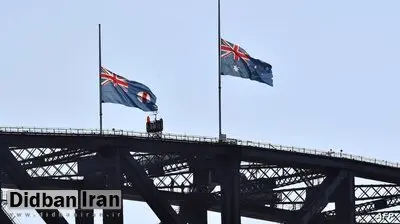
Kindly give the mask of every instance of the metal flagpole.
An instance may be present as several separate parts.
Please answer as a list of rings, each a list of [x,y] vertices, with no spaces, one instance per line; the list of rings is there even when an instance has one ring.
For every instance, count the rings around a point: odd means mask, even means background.
[[[101,82],[101,69],[102,65],[101,60],[101,24],[98,24],[99,40],[99,75],[98,73],[99,79],[99,106],[100,130],[100,135],[102,135],[102,99]]]
[[[219,105],[219,138],[221,139],[222,132],[221,118],[221,39],[220,20],[220,0],[218,0],[218,87]]]

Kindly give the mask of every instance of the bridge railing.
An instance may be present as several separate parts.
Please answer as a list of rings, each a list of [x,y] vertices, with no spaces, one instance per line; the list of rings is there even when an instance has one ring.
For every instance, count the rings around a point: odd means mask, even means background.
[[[329,151],[325,151],[289,146],[243,140],[234,139],[234,144],[245,146],[250,146],[269,149],[272,150],[277,150],[294,152],[307,154],[327,156],[339,158],[343,158],[387,166],[396,167],[400,167],[399,163],[395,163],[377,159],[364,157],[341,152]],[[100,130],[96,129],[82,129],[60,128],[43,128],[9,127],[0,127],[0,132],[7,132],[7,134],[16,134],[27,133],[31,134],[64,135],[75,135],[79,136],[84,135],[100,135]],[[197,142],[218,143],[219,139],[214,137],[210,137],[178,134],[165,133],[161,135],[163,139],[184,141],[193,142]],[[104,136],[123,136],[145,138],[149,138],[148,133],[111,129],[111,130],[102,130]]]

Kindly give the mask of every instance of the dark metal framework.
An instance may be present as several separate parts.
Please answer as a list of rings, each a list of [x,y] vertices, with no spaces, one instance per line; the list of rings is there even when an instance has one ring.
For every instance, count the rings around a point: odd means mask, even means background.
[[[239,224],[241,216],[282,223],[296,224],[303,223],[400,223],[400,212],[395,209],[400,203],[400,168],[396,165],[392,166],[362,161],[364,158],[351,158],[335,157],[328,153],[304,153],[294,150],[280,150],[278,146],[260,147],[256,144],[226,144],[200,137],[196,140],[189,136],[180,139],[172,137],[150,138],[144,133],[143,136],[126,134],[113,131],[100,136],[96,131],[47,130],[0,129],[0,153],[1,187],[6,188],[31,189],[122,189],[124,198],[130,200],[145,201],[162,223],[207,223],[207,211],[220,211],[222,224]],[[103,223],[123,223],[123,211],[103,211],[109,214],[118,214],[117,218],[107,218],[103,215]],[[13,223],[2,203],[2,209],[0,213],[0,223]],[[46,216],[42,219],[47,223],[66,223],[64,218]],[[379,184],[355,184],[355,178],[363,178],[383,182]],[[76,223],[94,223],[90,216],[79,216]],[[179,210],[174,210],[171,205],[179,205]],[[37,211],[45,214],[57,211]],[[76,211],[90,214],[94,211]]]

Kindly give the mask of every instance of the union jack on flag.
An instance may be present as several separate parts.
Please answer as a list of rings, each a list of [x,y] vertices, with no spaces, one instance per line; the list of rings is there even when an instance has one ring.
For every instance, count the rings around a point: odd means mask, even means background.
[[[247,52],[238,45],[237,44],[233,44],[223,39],[221,39],[221,58],[226,57],[232,54],[233,55],[233,59],[236,61],[240,59],[246,61],[250,60],[248,55]]]
[[[221,56],[220,60],[221,64],[221,75],[228,75],[252,80],[267,84],[268,85],[273,86],[273,81],[272,66],[269,64],[258,59],[253,58],[242,48],[239,45],[231,43],[228,41],[221,38],[220,43],[220,50]]]
[[[112,83],[114,86],[115,87],[119,86],[120,87],[126,92],[128,91],[128,82],[122,77],[102,67],[101,68],[101,78],[102,80],[101,85],[105,85],[109,83]]]
[[[140,109],[144,111],[157,111],[158,109],[156,102],[157,98],[147,86],[141,83],[129,80],[121,76],[116,74],[105,68],[101,67],[101,71],[100,75],[101,81],[101,103],[112,103],[121,104],[130,107],[135,107]]]

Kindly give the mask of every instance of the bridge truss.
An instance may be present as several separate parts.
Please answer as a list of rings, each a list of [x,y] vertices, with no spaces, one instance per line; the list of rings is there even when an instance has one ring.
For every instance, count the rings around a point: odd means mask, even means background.
[[[217,139],[201,137],[173,135],[164,135],[160,138],[154,139],[150,138],[144,133],[117,131],[106,131],[101,135],[95,130],[0,128],[0,157],[1,183],[3,188],[32,189],[121,189],[125,200],[145,201],[162,223],[207,223],[207,211],[220,211],[222,224],[240,224],[240,216],[282,223],[294,224],[305,223],[400,223],[400,214],[396,209],[400,202],[400,168],[397,164],[340,153],[319,151],[285,146],[239,141],[232,143],[219,143]],[[123,223],[123,211],[104,211],[104,213],[119,213],[119,217],[103,215],[103,223]],[[64,218],[46,216],[42,217],[46,223],[67,223]],[[13,223],[3,205],[0,217],[1,223]],[[355,184],[356,177],[379,181],[379,184]],[[76,217],[76,223],[93,223],[93,217],[89,216]],[[86,210],[77,212],[90,214],[94,211]],[[37,211],[43,214],[59,211]],[[178,210],[172,209],[171,205],[179,206]]]

